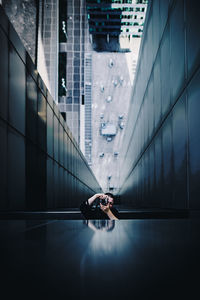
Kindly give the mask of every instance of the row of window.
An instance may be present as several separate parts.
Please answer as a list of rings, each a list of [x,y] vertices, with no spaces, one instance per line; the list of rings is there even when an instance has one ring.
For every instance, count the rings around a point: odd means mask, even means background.
[[[104,26],[113,28],[115,26],[141,26],[144,24],[140,24],[137,22],[124,22],[120,23],[114,22],[110,23],[100,22],[91,22],[90,25],[91,27],[98,26]]]
[[[88,0],[85,2],[95,4],[97,3],[98,4],[108,3],[106,4],[114,3],[129,4],[133,4],[131,3],[135,1],[129,0]]]
[[[112,3],[121,4],[132,4],[132,0],[112,0]]]
[[[141,16],[138,18],[138,15],[132,15],[128,14],[130,15],[125,15],[119,16],[123,19],[132,19],[134,16],[134,19],[143,19],[145,18],[142,16]]]
[[[130,28],[132,29],[125,28],[121,29],[115,28],[111,28],[107,27],[105,28],[91,28],[89,29],[90,33],[97,33],[101,32],[103,34],[114,34],[118,35],[121,31],[121,33],[126,32],[137,32],[135,31],[137,30]],[[144,31],[140,28],[137,31],[138,32],[140,33]]]
[[[140,17],[136,15],[111,15],[113,16],[109,15],[98,15],[90,14],[92,15],[88,15],[89,17],[87,18],[91,21],[89,22],[95,22],[97,20],[101,20],[101,23],[103,20],[103,23],[106,22],[110,22],[108,23],[112,22],[112,23],[117,21],[119,24],[121,21],[121,19],[142,19],[140,20],[144,19],[144,16],[140,16]],[[102,24],[104,25],[105,25],[105,24]]]
[[[123,26],[141,26],[144,24],[140,24],[137,22],[124,22],[120,24]]]
[[[95,11],[97,12],[110,11],[108,12],[112,14],[112,12],[114,13],[115,11],[119,11],[119,10],[123,11],[134,12],[132,11],[137,12],[145,12],[145,7],[124,7],[112,8],[112,9],[109,7],[93,7],[87,6],[87,10],[90,11],[95,12]]]
[[[131,0],[112,0],[112,3],[119,4],[133,4],[131,3],[136,4],[146,4],[149,2],[146,0],[135,0],[137,1]]]

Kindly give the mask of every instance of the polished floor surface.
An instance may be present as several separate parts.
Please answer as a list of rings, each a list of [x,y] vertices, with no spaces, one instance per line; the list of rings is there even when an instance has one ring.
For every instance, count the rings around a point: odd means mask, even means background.
[[[6,293],[4,299],[31,299],[159,299],[180,299],[184,296],[190,299],[196,299],[195,295],[199,295],[200,239],[200,220],[196,218],[188,219],[167,219],[103,221],[63,220],[0,220],[0,252],[1,294]]]

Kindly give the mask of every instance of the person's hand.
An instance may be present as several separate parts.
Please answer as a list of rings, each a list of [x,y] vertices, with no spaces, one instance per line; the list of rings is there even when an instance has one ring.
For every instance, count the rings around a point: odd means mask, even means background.
[[[92,204],[97,198],[101,198],[102,199],[106,197],[107,196],[102,193],[98,193],[96,194],[95,194],[91,197],[88,199],[88,204],[91,205],[92,205]]]
[[[102,205],[100,202],[100,208],[106,215],[107,213],[108,218],[112,220],[118,220],[118,219],[112,212],[110,208],[110,203],[106,204],[108,205]]]
[[[100,206],[101,210],[105,213],[106,213],[107,215],[110,210],[110,204],[109,203],[106,205],[102,205],[100,202]]]
[[[101,193],[95,195],[97,196],[97,197],[101,199],[105,199],[107,196],[105,194]]]

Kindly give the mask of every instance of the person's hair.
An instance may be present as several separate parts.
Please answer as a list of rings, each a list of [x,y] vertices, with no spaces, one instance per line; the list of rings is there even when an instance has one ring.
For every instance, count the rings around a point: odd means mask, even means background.
[[[108,192],[109,193],[106,193],[104,194],[112,198],[114,202],[115,199],[113,194]]]

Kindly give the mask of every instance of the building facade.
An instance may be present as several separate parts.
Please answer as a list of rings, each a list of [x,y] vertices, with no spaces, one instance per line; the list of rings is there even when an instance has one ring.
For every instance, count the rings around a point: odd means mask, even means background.
[[[132,38],[141,37],[143,30],[143,28],[148,1],[125,0],[114,0],[106,1],[104,0],[100,1],[91,0],[87,0],[87,9],[89,24],[89,30],[93,40],[93,46],[94,50],[99,51],[110,51],[114,52],[121,51],[129,51],[129,44],[127,44],[127,38],[130,43]]]
[[[58,99],[58,8],[58,1],[51,0],[29,1],[20,0],[14,1],[2,1],[2,5],[10,21],[17,32],[25,47],[41,76],[52,96],[57,103]]]
[[[85,0],[69,0],[71,1],[60,0],[60,27],[59,68],[59,108],[76,140],[80,146],[80,138],[81,107],[84,103],[84,71],[85,49],[88,35],[87,32],[88,31],[86,14]]]
[[[200,195],[199,183],[200,165],[199,113],[200,109],[199,103],[200,93],[200,43],[197,37],[200,20],[198,11],[196,7],[196,1],[175,1],[150,1],[146,24],[142,41],[138,67],[136,73],[129,113],[129,119],[123,144],[121,166],[121,197],[123,202],[133,207],[154,207],[175,209],[199,209],[200,205],[199,199]]]

